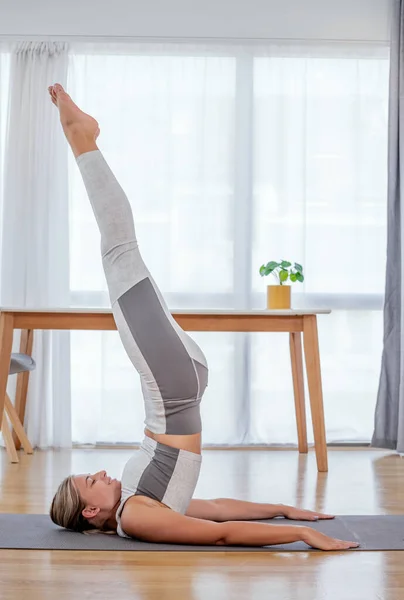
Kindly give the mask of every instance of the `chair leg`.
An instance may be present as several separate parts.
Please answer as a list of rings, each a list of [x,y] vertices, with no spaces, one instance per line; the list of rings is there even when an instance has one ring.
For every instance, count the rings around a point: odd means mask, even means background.
[[[24,421],[25,413],[30,372],[28,371],[17,374],[17,383],[15,397],[15,404],[14,404],[19,420],[23,425]],[[19,352],[32,356],[34,330],[22,330],[21,332],[20,347]],[[13,437],[17,450],[19,450],[21,446],[19,437],[14,429],[13,433]]]
[[[13,463],[19,463],[18,455],[14,443],[12,436],[11,430],[8,423],[5,413],[3,416],[1,428],[5,443],[7,453],[12,464]]]
[[[28,439],[23,426],[21,423],[16,410],[9,397],[6,392],[5,401],[5,410],[10,420],[12,426],[20,441],[22,446],[27,454],[33,454],[33,450],[31,445]]]

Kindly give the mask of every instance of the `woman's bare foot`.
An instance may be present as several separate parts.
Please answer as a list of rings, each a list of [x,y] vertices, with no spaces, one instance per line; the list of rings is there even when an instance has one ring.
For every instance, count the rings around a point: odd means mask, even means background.
[[[66,137],[72,148],[73,152],[76,157],[81,154],[93,150],[99,149],[95,143],[100,131],[98,123],[94,118],[80,110],[60,84],[56,84],[49,87],[48,90],[52,100],[59,110],[61,124]]]

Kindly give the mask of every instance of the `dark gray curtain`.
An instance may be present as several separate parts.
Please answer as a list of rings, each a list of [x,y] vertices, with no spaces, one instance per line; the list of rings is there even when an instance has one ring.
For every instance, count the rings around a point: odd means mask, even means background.
[[[401,205],[404,199],[404,190],[401,185],[404,173],[404,44],[403,39],[404,9],[403,0],[393,0],[390,64],[388,165],[388,232],[386,278],[384,310],[384,341],[381,370],[375,417],[375,427],[371,446],[391,449],[395,449],[399,452],[404,452],[404,357],[403,314],[404,304],[402,295],[403,267],[404,262],[402,258],[403,250],[402,240],[404,212]]]

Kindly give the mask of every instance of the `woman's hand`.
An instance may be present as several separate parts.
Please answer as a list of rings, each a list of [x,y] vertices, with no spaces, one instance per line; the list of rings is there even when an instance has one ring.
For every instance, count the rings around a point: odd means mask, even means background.
[[[315,521],[327,519],[334,519],[336,515],[324,514],[317,512],[301,509],[291,506],[285,506],[284,513],[284,517],[288,519],[294,520]]]
[[[305,527],[304,532],[302,536],[302,540],[311,547],[326,551],[347,550],[351,548],[356,548],[360,546],[358,542],[345,541],[330,537],[309,527]]]

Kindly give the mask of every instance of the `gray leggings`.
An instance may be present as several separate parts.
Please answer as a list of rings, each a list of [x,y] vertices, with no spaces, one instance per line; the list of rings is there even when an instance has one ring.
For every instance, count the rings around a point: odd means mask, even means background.
[[[145,402],[146,426],[152,433],[182,435],[200,433],[201,424],[199,404],[208,381],[208,368],[205,356],[193,339],[185,333],[172,316],[159,290],[141,256],[136,238],[132,212],[128,199],[101,153],[98,149],[81,155],[76,159],[101,233],[101,254],[113,312],[118,331],[129,358],[139,373]]]
[[[105,160],[101,152],[97,150],[79,155],[77,161],[101,234],[101,254],[114,317],[120,337],[131,361],[140,375],[146,413],[145,424],[152,433],[184,435],[199,433],[201,429],[200,402],[208,381],[208,368],[205,356],[193,339],[185,333],[172,316],[159,290],[141,256],[136,238],[132,212],[128,199]],[[123,472],[121,504],[117,512],[118,534],[125,535],[120,526],[120,517],[126,500],[133,495],[143,495],[156,499],[179,512],[185,512],[197,483],[201,460],[199,455],[165,446],[146,437],[140,449],[128,462]]]

